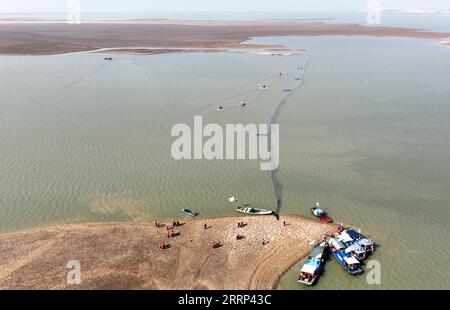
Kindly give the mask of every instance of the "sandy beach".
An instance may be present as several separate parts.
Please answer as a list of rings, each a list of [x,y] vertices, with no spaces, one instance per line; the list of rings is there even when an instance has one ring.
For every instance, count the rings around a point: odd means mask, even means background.
[[[152,222],[129,222],[76,224],[0,236],[0,289],[271,289],[275,288],[280,277],[311,250],[310,241],[319,241],[325,233],[334,233],[337,225],[326,224],[313,220],[291,215],[284,215],[279,222],[274,216],[256,217],[239,217],[204,220],[183,220],[184,225],[174,229],[181,235],[167,239],[167,227],[158,228]],[[80,261],[82,284],[67,286],[66,279],[68,270],[66,266],[71,259]],[[169,243],[171,247],[162,251],[157,244],[162,241]],[[215,249],[211,248],[213,242],[221,242],[223,246]],[[242,228],[237,227],[239,220],[249,224]],[[242,240],[235,239],[237,234],[244,236]]]
[[[276,45],[270,46],[247,45],[241,43],[253,37],[284,36],[372,36],[382,37],[386,36],[431,39],[442,39],[450,37],[450,33],[439,33],[418,29],[387,27],[371,27],[354,24],[330,24],[318,21],[268,20],[244,21],[231,20],[227,21],[209,20],[143,20],[121,21],[88,21],[78,25],[70,25],[62,21],[7,21],[0,21],[0,54],[7,55],[42,55],[86,51],[104,48],[139,47],[164,49],[165,48],[203,48],[207,49],[220,48],[281,47]]]

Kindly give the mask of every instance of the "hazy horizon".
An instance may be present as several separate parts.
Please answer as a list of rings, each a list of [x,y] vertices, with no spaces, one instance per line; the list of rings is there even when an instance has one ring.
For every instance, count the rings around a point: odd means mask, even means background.
[[[188,2],[180,0],[152,1],[130,0],[126,2],[119,1],[97,0],[93,0],[89,1],[79,0],[82,11],[86,13],[183,13],[246,13],[250,12],[259,13],[267,13],[271,12],[282,13],[302,12],[359,11],[366,10],[367,6],[371,3],[371,0],[327,0],[318,2],[313,0],[295,1],[297,0],[281,0],[277,1],[267,0],[248,0],[244,2],[236,0],[221,1],[193,0]],[[66,12],[67,5],[74,0],[44,0],[39,2],[27,0],[0,0],[0,13],[59,13]],[[400,0],[384,1],[378,0],[383,10],[402,9],[449,9],[450,5],[448,1],[444,0],[432,0],[428,1],[412,0],[408,1],[404,0]]]

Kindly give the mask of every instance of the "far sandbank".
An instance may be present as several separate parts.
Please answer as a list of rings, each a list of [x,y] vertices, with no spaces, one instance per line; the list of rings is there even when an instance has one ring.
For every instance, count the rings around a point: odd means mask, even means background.
[[[7,55],[42,55],[86,51],[107,48],[124,47],[163,48],[197,48],[212,49],[221,48],[225,49],[234,48],[276,48],[281,46],[275,45],[263,46],[262,45],[241,44],[253,37],[290,36],[369,36],[382,37],[386,36],[428,39],[444,39],[450,37],[450,33],[440,33],[417,29],[375,26],[364,26],[356,24],[333,24],[317,21],[287,20],[257,20],[251,21],[223,20],[133,20],[131,21],[85,21],[78,25],[71,25],[61,21],[0,21],[0,54]]]

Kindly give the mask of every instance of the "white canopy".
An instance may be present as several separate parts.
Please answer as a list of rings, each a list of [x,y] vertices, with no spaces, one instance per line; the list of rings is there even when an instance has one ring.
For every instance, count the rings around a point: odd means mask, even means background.
[[[365,252],[363,248],[355,244],[352,244],[352,245],[345,249],[345,253],[347,253],[354,252],[360,254],[358,253],[363,253]]]
[[[317,208],[313,210],[313,212],[315,216],[320,216],[325,212],[322,210]]]
[[[339,235],[339,239],[343,241],[344,242],[350,242],[354,240],[350,237],[350,235],[345,231],[344,231]]]
[[[344,247],[341,243],[336,240],[332,238],[330,238],[329,242],[337,249],[339,250],[340,249],[344,248]]]
[[[363,239],[359,242],[363,245],[366,246],[372,245],[373,243],[373,241],[369,239]]]
[[[352,257],[344,257],[345,262],[350,265],[351,264],[359,264],[359,262],[355,257],[351,256]]]
[[[229,202],[233,202],[236,201],[236,198],[233,196],[229,198]]]
[[[301,270],[301,272],[303,272],[308,273],[313,275],[315,272],[316,268],[315,266],[304,264]]]

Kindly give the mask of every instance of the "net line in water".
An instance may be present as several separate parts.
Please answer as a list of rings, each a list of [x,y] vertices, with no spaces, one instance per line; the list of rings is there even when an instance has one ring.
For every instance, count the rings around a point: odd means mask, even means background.
[[[305,73],[309,58],[305,55],[306,59],[302,68],[302,74],[300,78],[298,86],[289,91],[282,99],[278,104],[275,109],[270,121],[270,125],[275,124],[277,120],[282,107],[287,101],[291,96],[292,94],[301,89],[302,85],[303,87]],[[277,169],[271,170],[270,173],[273,191],[276,199],[277,208],[276,209],[275,215],[279,221],[279,217],[282,205],[282,198],[283,188],[281,183],[278,178],[279,165]],[[269,126],[268,139],[268,145],[271,145],[271,130],[272,132],[271,126]]]

